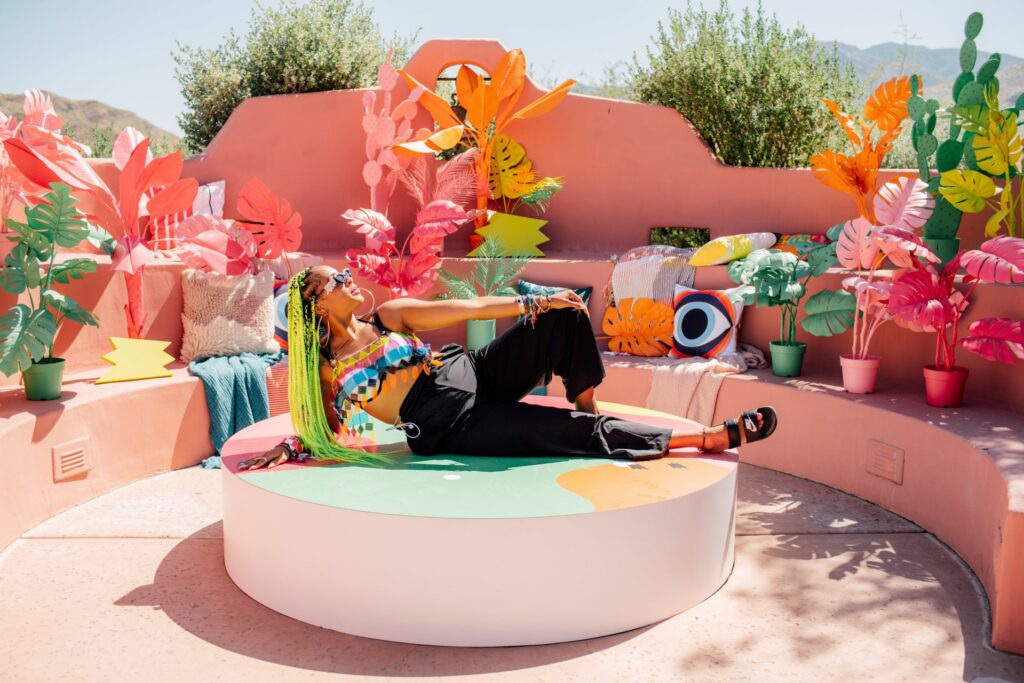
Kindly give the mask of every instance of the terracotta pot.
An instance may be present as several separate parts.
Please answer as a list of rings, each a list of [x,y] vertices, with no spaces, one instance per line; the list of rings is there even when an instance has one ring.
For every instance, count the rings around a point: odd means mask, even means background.
[[[969,373],[968,368],[957,366],[950,370],[939,369],[934,365],[928,365],[923,367],[926,389],[926,401],[930,406],[953,408],[961,405],[966,381]]]
[[[844,389],[849,393],[858,394],[874,393],[881,357],[873,355],[869,355],[863,358],[855,358],[849,355],[840,355],[840,361],[842,372]]]

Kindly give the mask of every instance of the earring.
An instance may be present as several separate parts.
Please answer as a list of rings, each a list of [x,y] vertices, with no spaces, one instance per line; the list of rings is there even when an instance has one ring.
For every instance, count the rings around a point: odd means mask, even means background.
[[[323,318],[318,316],[317,319],[317,329],[319,337],[319,345],[322,349],[328,346],[330,339],[330,326],[323,324]]]
[[[371,314],[375,309],[375,297],[371,291],[365,290],[369,295],[371,299],[371,303],[370,308],[368,312],[362,316],[355,316],[358,317],[364,317]]]

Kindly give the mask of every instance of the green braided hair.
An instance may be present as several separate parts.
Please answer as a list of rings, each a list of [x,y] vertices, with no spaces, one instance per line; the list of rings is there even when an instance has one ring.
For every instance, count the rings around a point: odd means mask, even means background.
[[[319,460],[342,461],[359,464],[390,464],[392,460],[380,454],[347,447],[338,442],[327,420],[322,396],[319,371],[320,349],[319,325],[315,311],[316,298],[312,295],[307,302],[303,300],[303,292],[310,269],[306,268],[289,280],[287,309],[289,352],[289,378],[288,393],[292,425],[304,445],[311,453],[312,457]]]

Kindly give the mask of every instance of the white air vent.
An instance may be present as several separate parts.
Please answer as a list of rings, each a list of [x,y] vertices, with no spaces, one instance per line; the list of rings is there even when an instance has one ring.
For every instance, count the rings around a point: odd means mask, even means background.
[[[87,456],[87,448],[90,438],[85,436],[52,447],[53,479],[55,483],[74,478],[84,477],[91,469]]]

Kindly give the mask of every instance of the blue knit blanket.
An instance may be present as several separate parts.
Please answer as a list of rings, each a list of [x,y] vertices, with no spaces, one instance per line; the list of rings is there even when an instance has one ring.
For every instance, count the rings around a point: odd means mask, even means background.
[[[269,404],[266,381],[266,368],[282,359],[283,354],[263,354],[243,353],[235,356],[215,356],[189,362],[189,372],[203,381],[210,422],[210,439],[218,455],[203,463],[203,467],[219,467],[219,452],[228,438],[242,429],[269,416]]]

